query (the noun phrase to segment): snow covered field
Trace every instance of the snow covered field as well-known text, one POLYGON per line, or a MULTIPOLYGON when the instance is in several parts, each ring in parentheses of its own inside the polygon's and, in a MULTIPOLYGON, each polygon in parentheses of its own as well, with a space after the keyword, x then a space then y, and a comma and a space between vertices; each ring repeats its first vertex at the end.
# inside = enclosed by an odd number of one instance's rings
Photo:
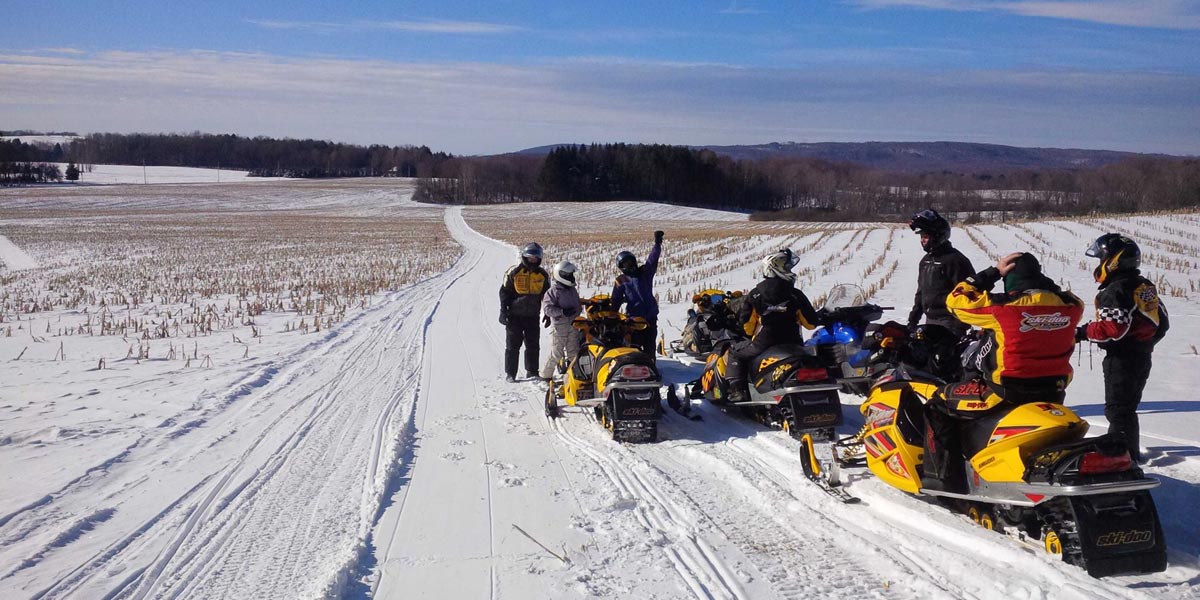
MULTIPOLYGON (((187 167, 117 165, 98 164, 82 167, 79 180, 71 185, 155 184, 212 183, 238 183, 279 181, 285 178, 259 177, 250 177, 248 171, 187 167)), ((57 163, 61 171, 65 174, 68 163, 57 163)))
MULTIPOLYGON (((715 598, 1200 598, 1199 434, 1197 314, 1200 303, 1200 217, 1195 214, 975 227, 953 238, 979 268, 1008 251, 1034 249, 1051 273, 1091 302, 1093 286, 1083 249, 1100 232, 1120 228, 1137 236, 1172 311, 1173 328, 1159 348, 1143 407, 1143 440, 1152 458, 1147 471, 1164 482, 1154 493, 1166 529, 1171 565, 1164 574, 1095 580, 1047 555, 867 478, 849 484, 862 505, 837 504, 803 479, 792 438, 701 404, 701 423, 666 415, 658 444, 621 446, 581 413, 550 422, 542 416, 541 391, 530 384, 505 385, 501 377, 503 329, 496 321, 496 288, 519 243, 534 239, 547 245, 547 262, 569 257, 583 267, 584 293, 608 291, 614 252, 625 247, 644 257, 654 228, 668 231, 657 291, 666 304, 660 330, 677 336, 691 291, 707 284, 743 288, 753 285, 752 266, 764 252, 785 243, 802 252, 800 285, 815 299, 835 283, 859 282, 901 319, 911 304, 920 249, 911 232, 878 226, 747 223, 742 216, 632 203, 443 208, 411 203, 411 183, 394 180, 0 190, 0 255, 0 411, 0 598, 598 597, 715 598), (18 271, 13 246, 28 257, 18 271)), ((1092 370, 1085 350, 1067 402, 1104 431, 1098 351, 1092 370)), ((695 377, 694 368, 663 360, 666 375, 678 383, 695 377)), ((859 400, 846 396, 848 417, 859 400)))

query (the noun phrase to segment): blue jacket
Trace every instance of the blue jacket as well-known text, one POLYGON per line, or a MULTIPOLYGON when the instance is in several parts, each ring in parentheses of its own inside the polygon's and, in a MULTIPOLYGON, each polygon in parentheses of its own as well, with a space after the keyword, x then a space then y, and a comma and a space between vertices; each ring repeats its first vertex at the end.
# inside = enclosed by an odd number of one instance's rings
POLYGON ((639 267, 637 276, 633 277, 623 274, 616 279, 611 297, 615 307, 620 307, 621 303, 626 303, 626 315, 633 317, 642 317, 651 322, 656 322, 659 311, 658 305, 653 292, 653 279, 656 272, 661 250, 661 244, 655 244, 652 249, 645 263, 639 267))

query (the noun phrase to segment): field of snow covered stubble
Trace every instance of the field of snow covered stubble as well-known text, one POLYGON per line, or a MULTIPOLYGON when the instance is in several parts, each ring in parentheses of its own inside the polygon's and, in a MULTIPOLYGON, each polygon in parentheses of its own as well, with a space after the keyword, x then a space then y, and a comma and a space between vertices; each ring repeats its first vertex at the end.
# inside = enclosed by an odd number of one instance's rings
MULTIPOLYGON (((0 231, 37 266, 0 272, 5 288, 64 272, 112 303, 140 294, 137 326, 144 332, 167 305, 148 290, 170 295, 170 283, 106 274, 102 264, 186 265, 189 269, 235 277, 247 263, 276 274, 341 261, 326 277, 361 272, 363 263, 339 241, 364 234, 374 252, 393 252, 429 268, 421 276, 379 287, 319 331, 294 329, 305 316, 285 304, 252 317, 262 337, 229 316, 208 336, 168 327, 168 337, 147 341, 56 325, 88 318, 56 294, 49 311, 19 317, 34 326, 0 339, 0 594, 6 597, 413 597, 904 598, 1195 597, 1200 589, 1194 483, 1200 481, 1195 405, 1196 267, 1196 215, 1139 217, 1127 222, 1165 262, 1147 269, 1180 288, 1167 298, 1176 324, 1158 352, 1142 427, 1163 487, 1155 492, 1172 550, 1168 573, 1100 581, 934 507, 864 479, 849 486, 863 505, 836 505, 802 478, 791 438, 700 404, 701 423, 665 416, 658 445, 619 446, 581 413, 549 423, 540 413, 541 392, 530 384, 504 385, 499 374, 504 331, 496 322, 496 288, 518 245, 534 238, 547 246, 547 263, 567 257, 581 264, 585 293, 608 292, 614 252, 627 247, 644 257, 656 227, 668 232, 657 288, 665 306, 660 330, 676 336, 692 292, 702 287, 745 288, 755 283, 754 265, 763 253, 785 243, 802 253, 800 284, 815 300, 834 283, 859 282, 901 319, 910 304, 919 249, 912 233, 888 227, 745 222, 745 215, 634 203, 525 205, 444 210, 410 203, 408 183, 389 181, 341 181, 219 186, 93 186, 82 192, 43 188, 0 192, 0 231), (212 357, 212 367, 163 356, 177 340, 212 357), (218 238, 225 253, 179 249, 178 239, 218 238), (153 344, 149 361, 124 358, 141 343, 153 344), (175 213, 181 202, 197 213, 186 219, 175 213), (118 230, 118 243, 94 232, 118 230), (53 360, 58 341, 68 360, 53 360), (96 356, 113 357, 101 371, 96 356), (168 251, 156 264, 151 249, 168 251), (248 243, 257 257, 239 254, 248 243)), ((954 239, 981 268, 988 256, 1050 243, 1047 269, 1091 301, 1090 267, 1081 254, 1090 238, 1122 221, 975 227, 954 239)), ((1101 429, 1099 354, 1092 372, 1085 353, 1069 400, 1101 429)), ((216 293, 217 313, 244 311, 237 288, 216 293)), ((663 360, 668 377, 684 382, 695 370, 663 360)), ((850 418, 858 399, 845 397, 850 418)))

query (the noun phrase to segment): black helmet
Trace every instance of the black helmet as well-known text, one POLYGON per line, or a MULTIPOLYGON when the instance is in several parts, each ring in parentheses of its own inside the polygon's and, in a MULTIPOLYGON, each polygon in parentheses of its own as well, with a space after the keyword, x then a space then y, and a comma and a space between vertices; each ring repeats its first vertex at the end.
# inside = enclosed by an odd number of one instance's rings
POLYGON ((1112 273, 1124 271, 1136 271, 1140 266, 1140 249, 1134 241, 1120 233, 1109 233, 1101 236, 1095 240, 1086 252, 1087 256, 1100 259, 1100 263, 1094 271, 1094 277, 1097 282, 1104 283, 1112 273))
POLYGON ((537 242, 531 242, 523 247, 521 253, 522 261, 530 266, 536 266, 540 265, 543 255, 543 249, 537 242))
POLYGON ((933 209, 925 209, 914 215, 909 223, 910 229, 916 233, 928 235, 930 239, 928 244, 923 244, 923 249, 928 251, 940 245, 949 239, 951 227, 949 222, 933 209))
POLYGON ((629 251, 622 251, 616 255, 616 264, 619 270, 627 275, 635 275, 638 267, 637 259, 633 253, 629 251))

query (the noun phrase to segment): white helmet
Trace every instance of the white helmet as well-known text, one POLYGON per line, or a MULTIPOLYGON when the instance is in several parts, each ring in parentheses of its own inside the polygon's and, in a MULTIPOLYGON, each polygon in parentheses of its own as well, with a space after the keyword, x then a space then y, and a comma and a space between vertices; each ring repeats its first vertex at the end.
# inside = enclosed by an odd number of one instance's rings
POLYGON ((575 287, 576 283, 575 277, 576 269, 575 265, 568 261, 563 261, 556 264, 553 269, 552 275, 554 280, 568 287, 575 287))
POLYGON ((798 258, 790 249, 784 248, 765 257, 762 261, 762 270, 763 276, 768 278, 775 277, 792 281, 796 280, 796 274, 791 272, 798 262, 798 258))

